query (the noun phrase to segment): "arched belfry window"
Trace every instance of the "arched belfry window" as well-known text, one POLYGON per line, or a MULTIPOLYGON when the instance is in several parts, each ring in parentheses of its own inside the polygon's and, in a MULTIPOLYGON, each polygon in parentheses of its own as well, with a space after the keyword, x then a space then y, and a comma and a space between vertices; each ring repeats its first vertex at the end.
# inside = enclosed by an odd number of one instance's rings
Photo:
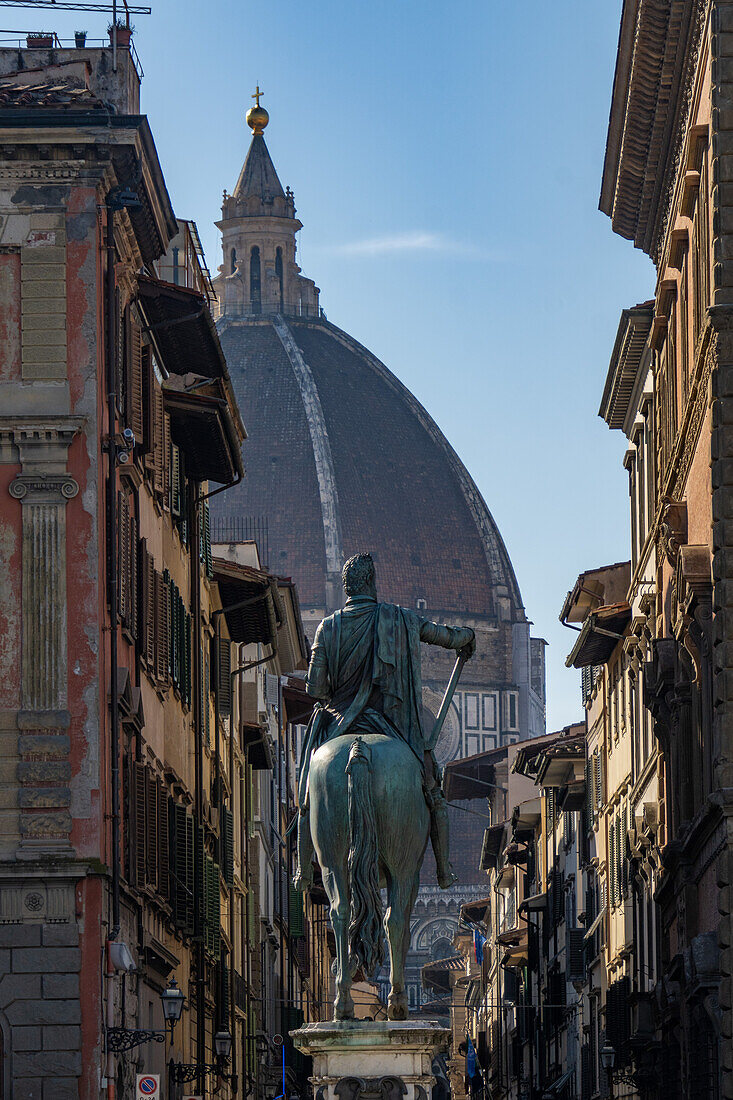
POLYGON ((279 307, 281 314, 284 310, 284 287, 283 266, 282 249, 278 247, 276 251, 275 264, 275 270, 279 286, 279 307))
POLYGON ((234 274, 236 270, 237 256, 235 248, 232 248, 230 255, 230 273, 234 274))
POLYGON ((261 312, 261 268, 260 251, 258 246, 252 246, 250 257, 250 301, 253 312, 261 312))

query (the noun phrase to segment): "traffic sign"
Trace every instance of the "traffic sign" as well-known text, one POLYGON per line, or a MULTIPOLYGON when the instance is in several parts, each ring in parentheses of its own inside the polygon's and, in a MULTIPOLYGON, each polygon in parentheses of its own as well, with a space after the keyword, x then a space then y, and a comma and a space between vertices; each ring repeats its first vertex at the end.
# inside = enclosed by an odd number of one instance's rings
POLYGON ((136 1100, 147 1100, 151 1097, 159 1097, 159 1089, 160 1077, 156 1074, 137 1074, 137 1085, 136 1100))

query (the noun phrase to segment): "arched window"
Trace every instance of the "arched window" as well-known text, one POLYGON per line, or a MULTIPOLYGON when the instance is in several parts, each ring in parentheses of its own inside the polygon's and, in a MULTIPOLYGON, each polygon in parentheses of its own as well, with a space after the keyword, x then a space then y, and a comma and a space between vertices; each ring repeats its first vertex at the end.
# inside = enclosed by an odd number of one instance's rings
POLYGON ((254 246, 251 250, 250 259, 250 301, 253 312, 261 312, 261 270, 260 251, 258 246, 254 246))
POLYGON ((280 312, 283 312, 284 306, 284 289, 283 266, 282 249, 278 247, 276 251, 275 264, 275 270, 279 286, 279 304, 280 312))
POLYGON ((236 249, 232 247, 230 255, 230 273, 234 274, 236 270, 236 266, 237 258, 236 249))

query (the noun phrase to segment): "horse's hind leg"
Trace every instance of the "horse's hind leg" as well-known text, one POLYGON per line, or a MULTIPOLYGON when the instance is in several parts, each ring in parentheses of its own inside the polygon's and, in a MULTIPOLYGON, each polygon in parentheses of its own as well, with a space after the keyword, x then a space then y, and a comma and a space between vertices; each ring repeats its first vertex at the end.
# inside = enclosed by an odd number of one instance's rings
POLYGON ((334 1003, 334 1019, 354 1019, 354 1003, 350 993, 352 978, 349 962, 348 939, 348 929, 350 914, 346 869, 328 871, 324 881, 331 904, 330 909, 330 916, 336 942, 336 970, 335 975, 336 997, 334 1003))
POLYGON ((419 872, 410 879, 403 881, 391 878, 388 888, 388 907, 384 922, 389 946, 390 960, 390 991, 388 1003, 388 1018, 394 1020, 404 1020, 408 1018, 408 1000, 405 988, 405 961, 410 939, 410 926, 409 917, 413 907, 419 883, 419 872))

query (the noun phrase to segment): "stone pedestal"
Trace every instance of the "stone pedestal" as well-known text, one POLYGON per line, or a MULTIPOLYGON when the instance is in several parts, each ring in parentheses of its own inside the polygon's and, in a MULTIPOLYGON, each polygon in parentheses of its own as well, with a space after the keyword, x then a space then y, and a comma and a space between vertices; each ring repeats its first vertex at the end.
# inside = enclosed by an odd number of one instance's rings
POLYGON ((433 1057, 447 1049, 452 1032, 434 1020, 400 1021, 332 1021, 309 1024, 291 1033, 295 1045, 304 1054, 312 1057, 314 1066, 312 1081, 317 1100, 429 1100, 435 1079, 432 1070, 433 1057))

